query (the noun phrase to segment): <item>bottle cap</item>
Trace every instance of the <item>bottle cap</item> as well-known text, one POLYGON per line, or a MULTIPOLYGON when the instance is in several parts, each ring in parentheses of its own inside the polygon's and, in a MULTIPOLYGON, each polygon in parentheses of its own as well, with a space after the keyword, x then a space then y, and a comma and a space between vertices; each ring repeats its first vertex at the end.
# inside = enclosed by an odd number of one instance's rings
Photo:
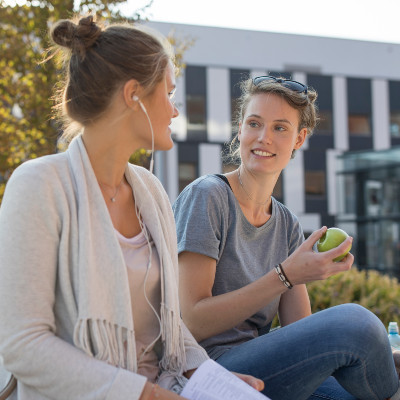
POLYGON ((389 322, 388 331, 390 333, 397 333, 398 335, 399 331, 399 330, 397 322, 389 322))

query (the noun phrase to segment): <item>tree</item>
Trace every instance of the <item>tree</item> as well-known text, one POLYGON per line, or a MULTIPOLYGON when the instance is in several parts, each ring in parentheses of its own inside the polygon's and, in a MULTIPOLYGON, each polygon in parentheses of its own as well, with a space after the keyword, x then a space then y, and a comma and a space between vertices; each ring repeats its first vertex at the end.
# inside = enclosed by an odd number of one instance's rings
MULTIPOLYGON (((52 116, 53 103, 52 98, 60 69, 55 59, 42 64, 44 51, 49 47, 48 28, 51 23, 61 19, 72 17, 76 13, 96 13, 98 18, 110 21, 126 20, 136 22, 146 19, 146 12, 154 0, 150 0, 147 5, 133 12, 131 16, 122 16, 117 6, 127 1, 125 0, 84 0, 74 9, 74 0, 39 0, 27 1, 23 4, 11 4, 9 0, 0 0, 0 127, 0 202, 3 195, 6 182, 14 169, 25 160, 56 152, 60 128, 52 116)), ((169 39, 178 51, 178 60, 182 62, 182 53, 192 42, 172 37, 169 39)), ((140 151, 133 156, 133 161, 141 164, 146 163, 147 157, 146 152, 140 151)))

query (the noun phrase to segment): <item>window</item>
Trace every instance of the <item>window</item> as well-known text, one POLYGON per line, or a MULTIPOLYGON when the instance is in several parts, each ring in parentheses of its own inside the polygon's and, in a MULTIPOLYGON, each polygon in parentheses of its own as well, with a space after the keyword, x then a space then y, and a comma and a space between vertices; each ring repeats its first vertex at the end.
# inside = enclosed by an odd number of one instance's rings
POLYGON ((400 138, 400 81, 389 81, 389 85, 390 119, 390 132, 392 137, 400 138))
POLYGON ((195 163, 183 162, 184 163, 179 163, 179 192, 180 192, 188 185, 197 178, 197 167, 195 163))
POLYGON ((333 134, 333 101, 332 78, 329 76, 327 76, 310 74, 307 77, 307 84, 318 92, 317 102, 319 113, 319 117, 320 119, 316 128, 318 133, 327 134, 333 134))
POLYGON ((305 189, 306 195, 319 196, 325 196, 325 172, 323 171, 307 170, 309 171, 305 171, 305 189))
POLYGON ((371 87, 370 80, 366 79, 350 78, 347 81, 348 114, 348 120, 349 134, 355 136, 370 136, 372 131, 371 124, 372 116, 371 93, 371 87))
POLYGON ((207 138, 206 126, 207 122, 206 103, 206 67, 187 66, 185 74, 186 94, 186 107, 187 117, 188 139, 197 140, 206 140, 207 138))

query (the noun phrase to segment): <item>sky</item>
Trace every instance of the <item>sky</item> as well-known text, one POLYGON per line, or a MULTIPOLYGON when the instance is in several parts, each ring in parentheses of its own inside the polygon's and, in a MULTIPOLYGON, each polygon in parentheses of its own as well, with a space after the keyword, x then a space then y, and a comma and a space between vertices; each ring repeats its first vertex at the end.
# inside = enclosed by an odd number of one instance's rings
MULTIPOLYGON (((232 28, 330 37, 393 43, 400 43, 400 0, 277 0, 273 1, 267 0, 153 0, 153 5, 149 8, 147 15, 150 20, 157 21, 232 28)), ((126 5, 122 7, 124 13, 130 14, 139 7, 147 4, 149 0, 128 0, 126 5)))

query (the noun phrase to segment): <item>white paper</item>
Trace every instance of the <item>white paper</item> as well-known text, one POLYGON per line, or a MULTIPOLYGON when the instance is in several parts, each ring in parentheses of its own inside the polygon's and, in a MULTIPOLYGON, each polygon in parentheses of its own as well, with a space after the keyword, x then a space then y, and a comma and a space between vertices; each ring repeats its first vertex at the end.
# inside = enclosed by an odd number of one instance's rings
POLYGON ((197 369, 183 389, 181 396, 189 400, 271 400, 256 390, 226 369, 211 359, 205 362, 197 369))

